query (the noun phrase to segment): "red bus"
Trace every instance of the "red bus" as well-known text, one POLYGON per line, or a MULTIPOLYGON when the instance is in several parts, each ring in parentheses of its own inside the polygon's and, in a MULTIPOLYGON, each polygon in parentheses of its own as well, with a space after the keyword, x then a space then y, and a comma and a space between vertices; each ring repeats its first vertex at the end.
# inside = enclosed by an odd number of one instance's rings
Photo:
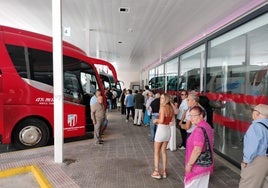
MULTIPOLYGON (((1 61, 0 72, 0 142, 3 144, 11 144, 21 149, 45 146, 53 136, 54 123, 53 116, 53 69, 52 38, 47 36, 4 26, 0 26, 0 57, 1 61)), ((96 89, 100 89, 105 99, 104 89, 99 75, 94 65, 99 64, 108 66, 116 80, 117 76, 114 67, 109 63, 105 61, 88 57, 82 50, 66 42, 63 42, 63 65, 64 87, 64 138, 84 136, 87 130, 92 130, 92 124, 90 116, 90 97, 95 94, 96 89)))
POLYGON ((117 93, 117 97, 119 98, 122 92, 122 90, 121 86, 120 81, 115 81, 114 77, 112 75, 101 72, 100 71, 100 75, 104 88, 107 89, 105 88, 110 88, 111 90, 111 88, 115 89, 117 93))

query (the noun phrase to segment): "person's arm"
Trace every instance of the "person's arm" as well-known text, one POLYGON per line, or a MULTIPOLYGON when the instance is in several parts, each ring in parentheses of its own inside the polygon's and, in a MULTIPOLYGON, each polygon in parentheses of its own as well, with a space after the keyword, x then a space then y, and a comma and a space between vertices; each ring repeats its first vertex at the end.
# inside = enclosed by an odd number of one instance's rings
POLYGON ((171 105, 173 109, 175 115, 179 114, 178 113, 178 109, 176 104, 175 103, 171 103, 171 105))
POLYGON ((181 119, 180 119, 182 123, 185 119, 186 117, 186 114, 187 110, 183 110, 183 113, 181 119))
POLYGON ((95 116, 96 110, 95 106, 92 106, 91 109, 91 118, 94 125, 96 124, 96 117, 95 116))
POLYGON ((190 120, 187 120, 185 124, 184 124, 181 122, 180 124, 181 128, 186 130, 190 129, 192 124, 190 120))
POLYGON ((124 102, 125 106, 127 103, 127 101, 128 97, 126 95, 124 102))
POLYGON ((148 110, 150 113, 151 114, 152 113, 152 109, 150 105, 148 109, 148 110))
POLYGON ((250 164, 253 160, 258 154, 258 150, 262 144, 260 141, 262 136, 261 132, 259 128, 259 126, 255 126, 251 125, 248 129, 245 135, 244 134, 243 151, 243 160, 241 165, 242 167, 246 167, 249 162, 250 164))
POLYGON ((188 163, 186 164, 185 171, 187 172, 191 172, 192 167, 201 153, 202 151, 202 147, 198 146, 194 146, 194 148, 189 159, 188 163))
POLYGON ((157 124, 162 124, 164 121, 164 114, 165 116, 164 112, 164 108, 162 107, 160 107, 159 116, 159 118, 154 120, 154 122, 152 123, 157 124))

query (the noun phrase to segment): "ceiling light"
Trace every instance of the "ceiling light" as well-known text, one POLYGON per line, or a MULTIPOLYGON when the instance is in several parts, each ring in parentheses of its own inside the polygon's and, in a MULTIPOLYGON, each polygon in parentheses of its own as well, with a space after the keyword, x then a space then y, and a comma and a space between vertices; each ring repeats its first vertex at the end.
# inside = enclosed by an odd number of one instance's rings
POLYGON ((129 13, 130 9, 131 8, 125 7, 120 7, 119 10, 120 13, 129 13))

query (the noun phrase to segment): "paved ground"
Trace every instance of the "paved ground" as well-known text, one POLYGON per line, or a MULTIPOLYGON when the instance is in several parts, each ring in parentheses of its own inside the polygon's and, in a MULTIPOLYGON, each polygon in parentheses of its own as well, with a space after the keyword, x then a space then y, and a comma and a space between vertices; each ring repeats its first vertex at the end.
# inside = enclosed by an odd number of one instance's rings
MULTIPOLYGON (((105 145, 95 145, 92 139, 83 140, 64 144, 64 163, 60 164, 54 163, 54 150, 53 146, 44 147, 30 150, 18 151, 0 154, 1 161, 0 170, 11 169, 17 167, 25 166, 34 164, 40 168, 44 175, 53 187, 65 187, 100 188, 147 188, 170 187, 183 188, 184 162, 185 151, 168 151, 168 179, 156 180, 150 177, 153 167, 153 144, 150 140, 149 133, 149 127, 142 126, 142 127, 133 126, 131 122, 126 123, 124 116, 120 115, 118 111, 109 112, 109 126, 105 134, 105 145)), ((215 160, 216 164, 215 171, 210 180, 209 188, 227 188, 238 187, 239 177, 240 170, 230 164, 216 155, 215 160)), ((30 174, 25 176, 12 176, 8 178, 0 178, 0 184, 2 188, 11 188, 12 186, 6 186, 10 178, 15 181, 20 185, 27 182, 32 181, 32 186, 26 187, 36 187, 36 183, 30 174)))

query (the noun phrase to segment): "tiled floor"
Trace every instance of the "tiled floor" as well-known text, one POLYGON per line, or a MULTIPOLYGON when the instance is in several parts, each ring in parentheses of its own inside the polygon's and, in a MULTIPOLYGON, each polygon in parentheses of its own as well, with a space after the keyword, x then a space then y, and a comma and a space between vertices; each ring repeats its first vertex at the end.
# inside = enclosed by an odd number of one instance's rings
MULTIPOLYGON (((150 140, 149 133, 149 127, 141 126, 142 127, 133 126, 131 121, 126 124, 124 116, 120 115, 118 111, 114 111, 108 113, 109 125, 104 137, 105 142, 104 145, 95 145, 92 139, 68 143, 64 144, 64 163, 60 164, 54 163, 54 148, 51 146, 30 150, 12 152, 8 153, 0 154, 1 160, 0 170, 22 165, 35 164, 39 166, 53 186, 54 187, 110 188, 145 188, 170 187, 183 188, 184 164, 184 155, 185 151, 168 151, 168 179, 156 180, 150 177, 153 167, 153 144, 150 140)), ((240 170, 230 164, 216 155, 215 158, 216 165, 214 173, 211 177, 209 188, 225 188, 238 187, 239 177, 240 170)))

